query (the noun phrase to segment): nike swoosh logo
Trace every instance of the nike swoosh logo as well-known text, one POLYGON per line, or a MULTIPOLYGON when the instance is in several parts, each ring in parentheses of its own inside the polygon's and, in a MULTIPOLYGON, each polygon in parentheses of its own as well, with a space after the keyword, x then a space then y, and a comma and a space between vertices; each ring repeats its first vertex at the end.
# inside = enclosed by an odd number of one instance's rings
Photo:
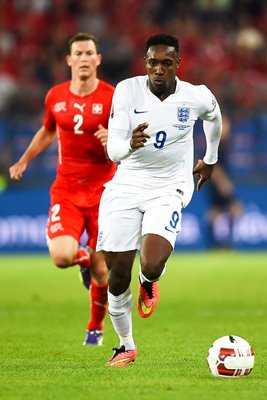
POLYGON ((165 231, 166 230, 172 233, 173 233, 173 230, 169 229, 166 225, 165 227, 165 231))
POLYGON ((134 109, 134 113, 137 114, 143 113, 147 113, 149 111, 139 111, 136 109, 134 109))
POLYGON ((145 314, 149 314, 151 312, 153 305, 149 307, 146 306, 141 296, 140 297, 140 306, 141 308, 143 313, 145 314))
POLYGON ((121 358, 119 358, 119 359, 109 363, 110 366, 114 366, 119 365, 119 364, 124 363, 123 365, 125 365, 125 363, 129 364, 127 363, 134 361, 132 357, 130 355, 129 357, 121 358))

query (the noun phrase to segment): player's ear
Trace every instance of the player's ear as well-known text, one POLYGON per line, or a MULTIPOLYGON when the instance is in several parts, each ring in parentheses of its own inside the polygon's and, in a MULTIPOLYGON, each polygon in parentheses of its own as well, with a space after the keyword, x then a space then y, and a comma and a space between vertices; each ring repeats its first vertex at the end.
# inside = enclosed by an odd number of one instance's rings
POLYGON ((100 54, 98 54, 97 62, 97 66, 99 66, 102 62, 102 55, 100 54))
POLYGON ((68 55, 66 57, 66 62, 68 66, 71 66, 71 57, 72 56, 68 55))

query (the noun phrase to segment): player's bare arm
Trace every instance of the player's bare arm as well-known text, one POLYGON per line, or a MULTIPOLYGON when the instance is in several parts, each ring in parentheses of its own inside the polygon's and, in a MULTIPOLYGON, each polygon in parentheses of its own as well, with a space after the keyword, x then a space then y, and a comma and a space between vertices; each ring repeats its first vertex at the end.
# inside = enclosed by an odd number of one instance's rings
POLYGON ((150 135, 143 131, 148 127, 148 123, 141 123, 143 124, 139 124, 133 131, 132 136, 130 143, 131 148, 134 149, 138 149, 144 147, 144 145, 150 137, 150 135))
POLYGON ((29 162, 35 158, 44 151, 51 145, 54 140, 56 136, 56 132, 51 132, 47 130, 43 125, 36 133, 28 147, 20 159, 13 165, 9 168, 10 178, 16 180, 21 179, 26 169, 29 162))
POLYGON ((197 163, 193 171, 193 174, 198 174, 199 178, 198 182, 197 183, 197 191, 200 191, 203 184, 206 181, 211 177, 215 164, 210 165, 205 163, 204 161, 200 159, 197 163))

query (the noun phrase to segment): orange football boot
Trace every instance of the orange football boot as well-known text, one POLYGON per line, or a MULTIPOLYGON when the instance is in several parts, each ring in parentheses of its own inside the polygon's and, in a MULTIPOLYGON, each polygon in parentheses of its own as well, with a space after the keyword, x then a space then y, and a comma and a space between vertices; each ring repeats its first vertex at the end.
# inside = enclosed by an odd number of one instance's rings
POLYGON ((139 288, 138 307, 138 311, 139 315, 143 318, 148 318, 154 311, 158 303, 159 298, 158 283, 159 282, 148 282, 146 281, 141 284, 139 279, 139 288))
POLYGON ((105 364, 106 366, 119 367, 123 367, 131 363, 132 362, 134 362, 137 356, 137 348, 136 346, 134 350, 125 350, 125 346, 123 345, 118 348, 113 348, 114 352, 114 353, 111 359, 105 364))

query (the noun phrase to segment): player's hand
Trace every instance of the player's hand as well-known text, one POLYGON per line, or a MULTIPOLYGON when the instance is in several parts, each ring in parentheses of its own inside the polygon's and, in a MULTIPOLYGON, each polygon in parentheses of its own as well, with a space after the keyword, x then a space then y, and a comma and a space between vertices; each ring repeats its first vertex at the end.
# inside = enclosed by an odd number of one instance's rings
POLYGON ((150 137, 151 136, 144 132, 144 130, 148 127, 148 123, 141 123, 143 124, 139 124, 133 131, 132 136, 130 143, 131 148, 134 149, 138 149, 144 147, 144 142, 145 144, 150 137))
POLYGON ((210 179, 212 172, 214 168, 215 164, 210 165, 206 164, 203 160, 198 160, 197 164, 194 169, 193 172, 193 174, 198 174, 199 178, 198 182, 197 183, 197 191, 201 191, 200 190, 203 184, 206 180, 210 179))
POLYGON ((94 136, 99 139, 103 147, 106 147, 107 143, 108 134, 108 130, 107 129, 103 127, 104 126, 100 124, 98 125, 98 129, 94 134, 94 136))
POLYGON ((16 180, 18 180, 22 178, 23 174, 27 167, 27 164, 20 161, 18 161, 18 162, 11 166, 9 169, 10 178, 16 180))

